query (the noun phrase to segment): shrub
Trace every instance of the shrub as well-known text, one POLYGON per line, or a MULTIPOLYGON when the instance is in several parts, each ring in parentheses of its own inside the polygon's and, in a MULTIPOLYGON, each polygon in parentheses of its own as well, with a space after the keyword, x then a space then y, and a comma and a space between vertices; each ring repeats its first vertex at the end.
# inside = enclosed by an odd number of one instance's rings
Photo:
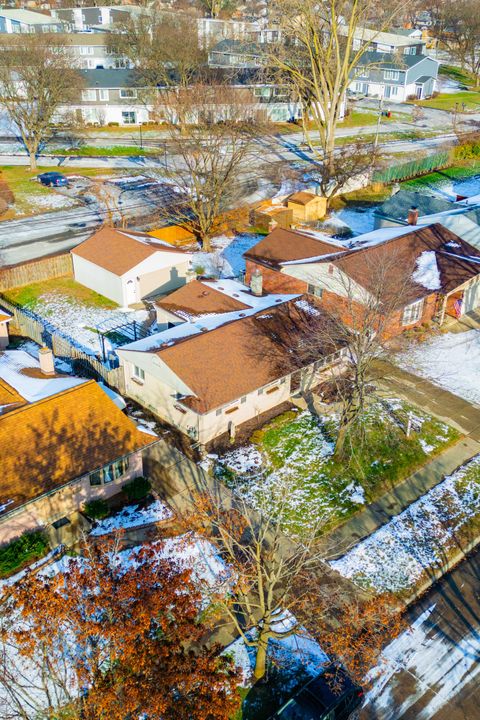
POLYGON ((114 121, 108 123, 109 128, 110 127, 117 127, 119 126, 119 122, 112 122, 114 121))
POLYGON ((203 276, 205 273, 205 267, 201 265, 196 265, 193 269, 195 273, 199 276, 203 276))
POLYGON ((49 548, 48 538, 43 530, 25 532, 19 537, 0 547, 0 577, 4 577, 12 574, 22 567, 40 558, 46 554, 49 548))
POLYGON ((130 501, 138 501, 144 499, 148 494, 151 488, 151 484, 146 478, 142 477, 137 477, 130 482, 122 486, 122 489, 125 493, 130 501))
POLYGON ((109 507, 105 500, 101 499, 97 499, 91 501, 84 504, 84 511, 87 516, 92 519, 99 520, 106 518, 110 512, 109 507))

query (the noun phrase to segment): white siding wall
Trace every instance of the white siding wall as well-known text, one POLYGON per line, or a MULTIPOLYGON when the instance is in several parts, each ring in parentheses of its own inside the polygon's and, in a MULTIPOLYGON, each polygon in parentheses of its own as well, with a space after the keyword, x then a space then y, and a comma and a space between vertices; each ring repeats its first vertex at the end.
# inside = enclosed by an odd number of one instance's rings
POLYGON ((106 270, 77 255, 72 253, 74 274, 75 280, 81 284, 101 294, 122 306, 125 302, 123 291, 121 278, 106 270))

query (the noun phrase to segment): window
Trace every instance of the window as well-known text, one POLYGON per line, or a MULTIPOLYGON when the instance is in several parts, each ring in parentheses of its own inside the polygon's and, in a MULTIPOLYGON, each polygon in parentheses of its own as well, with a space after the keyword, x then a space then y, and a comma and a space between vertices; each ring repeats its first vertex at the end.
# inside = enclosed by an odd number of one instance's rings
POLYGON ((412 324, 420 320, 423 312, 423 300, 419 300, 405 307, 403 312, 402 323, 404 326, 412 324))
POLYGON ((400 89, 396 86, 391 86, 391 90, 390 91, 392 96, 394 96, 398 95, 398 90, 400 89))
POLYGON ((93 89, 82 90, 82 100, 85 101, 96 101, 96 91, 97 90, 93 89))
POLYGON ((122 113, 122 123, 125 124, 136 124, 136 113, 132 111, 125 111, 123 112, 122 113))
POLYGON ((323 293, 323 289, 320 287, 316 285, 312 284, 308 284, 307 288, 307 292, 317 297, 321 298, 323 293))
POLYGON ((109 90, 107 89, 100 89, 99 92, 99 100, 104 101, 108 101, 109 99, 109 90))
POLYGON ((247 396, 243 396, 240 401, 241 403, 242 404, 246 403, 247 399, 247 396))
POLYGON ((145 373, 143 369, 135 365, 133 367, 133 377, 139 380, 144 381, 145 377, 145 373))
POLYGON ((80 49, 80 55, 93 55, 94 53, 94 49, 93 47, 81 46, 80 49))
POLYGON ((71 521, 66 517, 62 517, 52 523, 52 527, 55 529, 60 529, 60 528, 71 524, 71 521))
MULTIPOLYGON (((118 58, 114 60, 114 67, 117 69, 124 69, 129 67, 129 62, 124 59, 118 58)), ((136 98, 136 93, 135 96, 136 98)))
POLYGON ((121 477, 125 474, 129 466, 129 462, 128 458, 124 458, 108 465, 107 465, 101 469, 90 474, 90 486, 97 486, 102 484, 108 484, 121 477))
POLYGON ((217 409, 216 412, 216 416, 218 416, 222 415, 222 409, 220 408, 221 409, 217 409))
POLYGON ((137 97, 137 91, 133 89, 123 88, 124 89, 120 89, 119 94, 120 98, 129 99, 133 99, 137 97))
POLYGON ((387 79, 392 80, 399 80, 400 76, 400 74, 398 70, 384 70, 384 79, 387 80, 387 79))
POLYGON ((262 395, 264 391, 264 390, 265 389, 261 388, 259 389, 257 394, 260 395, 262 395))

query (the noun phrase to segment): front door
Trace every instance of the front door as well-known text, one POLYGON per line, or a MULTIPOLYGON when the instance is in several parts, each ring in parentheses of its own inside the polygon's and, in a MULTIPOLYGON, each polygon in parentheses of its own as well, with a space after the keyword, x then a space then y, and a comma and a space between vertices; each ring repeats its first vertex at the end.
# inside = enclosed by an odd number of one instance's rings
POLYGON ((418 99, 422 99, 423 93, 423 86, 421 85, 416 85, 416 98, 418 99))
POLYGON ((479 308, 480 304, 480 285, 479 278, 475 278, 475 279, 465 290, 463 296, 463 313, 471 312, 479 308))
POLYGON ((390 98, 391 96, 391 86, 387 85, 385 86, 385 90, 384 97, 386 98, 390 98))
POLYGON ((132 279, 127 281, 126 288, 126 305, 129 306, 134 304, 138 302, 136 282, 132 279))

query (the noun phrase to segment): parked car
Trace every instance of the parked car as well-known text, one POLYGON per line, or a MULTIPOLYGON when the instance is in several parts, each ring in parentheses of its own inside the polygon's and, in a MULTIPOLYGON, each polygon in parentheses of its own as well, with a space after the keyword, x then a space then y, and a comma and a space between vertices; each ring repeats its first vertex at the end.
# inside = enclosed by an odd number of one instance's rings
POLYGON ((68 186, 68 181, 66 177, 61 173, 54 171, 43 173, 37 176, 38 181, 42 183, 43 185, 51 187, 53 186, 58 187, 63 187, 68 186))
POLYGON ((298 691, 272 716, 269 720, 346 720, 353 719, 356 715, 356 711, 362 703, 363 691, 361 687, 354 684, 340 668, 335 669, 336 676, 341 683, 340 692, 334 689, 326 676, 328 672, 328 667, 326 670, 308 682, 298 691))

